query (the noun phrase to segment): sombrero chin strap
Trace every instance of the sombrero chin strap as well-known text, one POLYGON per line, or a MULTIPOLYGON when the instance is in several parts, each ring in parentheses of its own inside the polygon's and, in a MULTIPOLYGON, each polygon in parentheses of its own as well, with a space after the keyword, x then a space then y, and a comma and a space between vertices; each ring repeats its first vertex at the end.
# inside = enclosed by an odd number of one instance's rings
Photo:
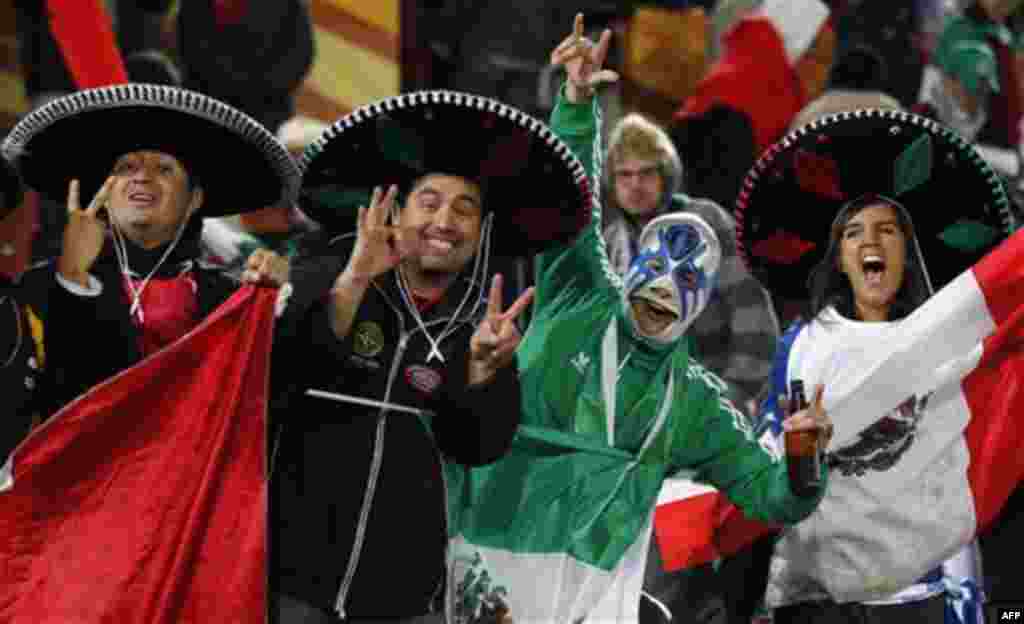
POLYGON ((417 307, 413 301, 408 283, 402 271, 396 271, 400 294, 407 308, 430 345, 427 363, 431 362, 435 357, 444 363, 445 359, 440 349, 440 343, 454 331, 453 327, 472 295, 476 291, 476 300, 468 315, 474 316, 483 302, 486 283, 486 277, 488 270, 491 245, 491 235, 493 228, 493 213, 486 215, 483 221, 472 273, 470 277, 470 284, 458 306, 447 321, 445 327, 435 339, 428 330, 417 307))
POLYGON ((127 245, 114 219, 110 219, 114 247, 120 269, 131 298, 130 315, 143 324, 145 318, 144 311, 141 305, 141 298, 144 291, 151 279, 171 254, 180 241, 188 222, 188 216, 180 224, 173 240, 147 275, 143 278, 140 286, 135 286, 132 278, 137 275, 130 267, 128 260, 127 245))

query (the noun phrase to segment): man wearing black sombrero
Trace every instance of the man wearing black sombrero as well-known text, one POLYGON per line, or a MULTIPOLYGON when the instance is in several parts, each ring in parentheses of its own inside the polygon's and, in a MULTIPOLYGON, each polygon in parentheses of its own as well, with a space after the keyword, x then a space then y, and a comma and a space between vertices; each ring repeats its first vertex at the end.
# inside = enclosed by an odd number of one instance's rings
MULTIPOLYGON (((42 355, 38 321, 33 310, 21 301, 19 286, 6 275, 0 273, 0 393, 4 398, 4 418, 0 419, 0 462, 4 461, 10 452, 30 430, 33 416, 31 403, 42 363, 42 355)), ((20 179, 13 167, 4 159, 0 159, 0 221, 10 214, 19 204, 23 193, 20 179)))
MULTIPOLYGON (((521 256, 571 238, 584 223, 590 190, 580 162, 541 122, 494 100, 454 91, 408 93, 369 105, 334 123, 304 152, 302 208, 323 226, 323 240, 304 244, 305 253, 290 267, 290 314, 301 319, 275 356, 279 375, 301 370, 300 378, 287 381, 291 392, 279 393, 271 418, 281 427, 273 458, 271 586, 278 601, 273 613, 281 624, 388 618, 392 621, 418 621, 441 609, 445 589, 446 501, 442 462, 470 466, 490 463, 505 453, 519 422, 520 392, 514 363, 519 334, 514 322, 533 294, 526 291, 505 311, 500 276, 491 277, 489 264, 497 256, 521 256)), ((269 252, 256 252, 248 270, 258 273, 275 260, 269 252)))
POLYGON ((202 218, 250 211, 294 198, 300 174, 285 148, 261 125, 233 108, 200 94, 168 86, 130 84, 87 90, 55 100, 24 117, 3 142, 2 151, 18 167, 27 185, 50 199, 67 204, 68 218, 60 257, 30 269, 23 279, 28 298, 38 307, 46 334, 45 401, 41 411, 47 416, 98 383, 184 336, 234 291, 236 283, 198 262, 202 218))

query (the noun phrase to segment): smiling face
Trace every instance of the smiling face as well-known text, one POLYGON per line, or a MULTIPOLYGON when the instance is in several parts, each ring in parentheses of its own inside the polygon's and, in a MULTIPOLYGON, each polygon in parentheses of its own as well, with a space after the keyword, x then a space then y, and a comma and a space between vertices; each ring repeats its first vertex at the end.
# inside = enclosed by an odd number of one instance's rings
POLYGON ((678 307, 673 293, 669 288, 653 287, 654 288, 643 289, 630 297, 630 304, 637 327, 644 336, 653 337, 661 334, 673 323, 679 319, 678 307))
POLYGON ((423 178, 414 186, 399 217, 399 226, 416 229, 424 239, 426 252, 408 259, 415 268, 426 272, 457 273, 463 269, 476 252, 481 235, 482 207, 481 191, 478 185, 464 178, 439 174, 432 174, 423 178))
POLYGON ((189 176, 181 162, 169 154, 155 151, 139 151, 125 154, 116 161, 112 173, 116 178, 107 205, 108 214, 127 238, 146 249, 150 249, 171 241, 186 219, 202 205, 202 189, 191 187, 189 176))
POLYGON ((888 321, 892 304, 904 281, 906 269, 907 245, 907 236, 897 215, 897 209, 885 202, 874 202, 867 205, 852 216, 839 231, 839 270, 847 276, 853 290, 854 308, 861 321, 888 321))
POLYGON ((638 240, 639 252, 632 262, 624 278, 624 290, 629 315, 636 330, 641 336, 665 343, 676 341, 706 306, 716 277, 721 254, 718 239, 712 228, 698 216, 687 213, 673 213, 655 219, 645 227, 638 240))

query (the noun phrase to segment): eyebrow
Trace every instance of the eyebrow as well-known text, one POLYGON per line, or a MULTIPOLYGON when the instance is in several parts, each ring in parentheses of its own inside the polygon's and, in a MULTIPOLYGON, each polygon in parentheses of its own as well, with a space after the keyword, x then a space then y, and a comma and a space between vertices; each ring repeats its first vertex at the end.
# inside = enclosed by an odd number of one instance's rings
POLYGON ((614 168, 614 172, 619 174, 623 173, 627 173, 644 172, 653 171, 658 169, 658 164, 652 164, 652 165, 634 168, 622 167, 618 167, 614 168))
MULTIPOLYGON (((439 197, 443 195, 442 192, 428 185, 424 185, 415 191, 415 194, 428 194, 439 197)), ((460 193, 453 199, 456 201, 467 201, 478 207, 480 206, 480 201, 475 197, 465 193, 460 193)))
MULTIPOLYGON (((843 226, 842 232, 846 232, 848 230, 860 228, 861 229, 865 228, 865 224, 861 222, 854 222, 852 221, 843 226)), ((891 220, 879 221, 872 224, 874 226, 895 226, 899 227, 900 224, 898 220, 894 219, 889 219, 891 220)))

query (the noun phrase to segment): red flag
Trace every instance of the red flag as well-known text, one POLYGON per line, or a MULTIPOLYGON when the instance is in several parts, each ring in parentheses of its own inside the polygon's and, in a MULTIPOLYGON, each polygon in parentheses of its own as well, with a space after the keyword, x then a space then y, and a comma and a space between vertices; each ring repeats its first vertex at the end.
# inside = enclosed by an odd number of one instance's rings
POLYGON ((266 619, 266 518, 265 427, 270 348, 276 290, 248 288, 240 289, 197 328, 173 345, 96 387, 54 415, 14 451, 0 480, 0 621, 16 624, 53 624, 115 622, 119 624, 260 623, 266 619))
POLYGON ((670 479, 663 488, 655 512, 654 527, 664 571, 670 572, 698 566, 742 551, 759 538, 777 530, 778 527, 748 518, 720 492, 711 487, 683 479, 670 479))
POLYGON ((126 83, 128 78, 112 25, 103 0, 46 0, 51 30, 59 46, 66 65, 77 87, 83 89, 126 83))

